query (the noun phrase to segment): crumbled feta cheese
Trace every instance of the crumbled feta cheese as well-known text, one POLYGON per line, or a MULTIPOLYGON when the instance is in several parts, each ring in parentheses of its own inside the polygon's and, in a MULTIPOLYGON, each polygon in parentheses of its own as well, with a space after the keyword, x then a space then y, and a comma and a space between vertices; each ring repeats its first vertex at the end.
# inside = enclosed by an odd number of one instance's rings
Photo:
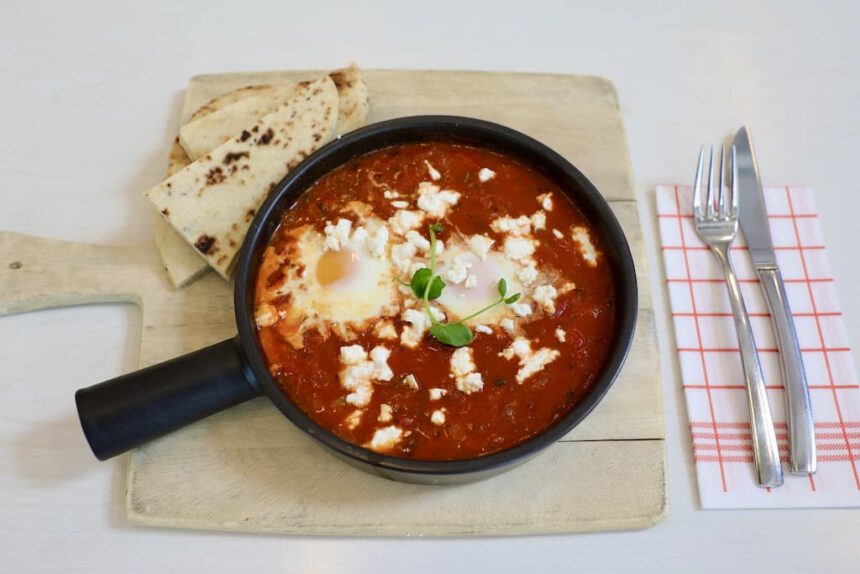
POLYGON ((531 348, 530 342, 526 339, 522 337, 517 337, 509 347, 501 353, 506 359, 511 359, 515 356, 519 358, 519 367, 516 377, 517 382, 521 384, 530 377, 544 369, 546 365, 555 360, 561 354, 557 350, 544 347, 535 352, 531 348))
POLYGON ((566 334, 564 330, 558 327, 555 331, 555 335, 558 340, 563 343, 566 341, 566 334))
POLYGON ((363 362, 367 360, 368 355, 362 346, 357 344, 355 345, 345 346, 340 348, 340 362, 346 365, 355 365, 363 362))
POLYGON ((509 216, 503 216, 496 219, 491 222, 490 226, 492 230, 498 233, 507 233, 516 236, 528 235, 531 231, 531 220, 528 216, 523 215, 517 218, 513 218, 509 216))
POLYGON ((358 226, 353 232, 350 239, 350 243, 359 244, 366 241, 369 235, 367 231, 363 226, 358 226))
POLYGON ((376 430, 370 442, 367 446, 371 449, 377 451, 386 451, 392 449, 403 437, 403 430, 396 426, 393 425, 381 428, 376 430))
POLYGON ((561 239, 564 237, 563 233, 557 229, 554 228, 552 231, 553 234, 556 238, 561 239))
POLYGON ((389 380, 394 376, 387 363, 390 353, 385 347, 377 346, 372 349, 368 358, 368 353, 359 345, 351 345, 340 348, 340 360, 346 366, 339 374, 341 386, 346 390, 351 391, 346 398, 346 403, 359 407, 365 407, 370 402, 373 391, 372 380, 389 380))
POLYGON ((398 335, 394 324, 387 319, 376 324, 374 331, 374 334, 381 339, 390 339, 388 340, 398 339, 398 335))
POLYGON ((275 325, 279 319, 279 315, 275 307, 268 303, 262 303, 255 309, 255 321, 258 327, 269 327, 275 325))
POLYGON ((383 193, 384 198, 389 199, 394 199, 400 197, 400 195, 397 191, 391 190, 386 189, 383 193))
POLYGON ((407 272, 413 263, 411 258, 416 255, 417 251, 416 246, 408 242, 397 244, 392 246, 391 251, 391 260, 395 267, 402 273, 407 272))
POLYGON ((515 327, 514 321, 509 318, 505 318, 500 321, 500 326, 506 331, 510 333, 514 331, 515 327))
POLYGON ((478 333, 487 334, 492 334, 493 332, 491 328, 486 325, 481 324, 474 326, 474 330, 478 333))
POLYGON ((360 409, 356 409, 346 417, 345 422, 348 429, 353 430, 359 425, 364 411, 360 409))
POLYGON ((424 214, 419 211, 401 210, 395 212, 393 216, 388 221, 392 231, 397 234, 405 236, 407 232, 420 226, 424 219, 424 214))
POLYGON ((532 295, 533 299, 548 313, 554 313, 556 309, 555 306, 555 299, 558 293, 556 289, 551 285, 539 285, 534 291, 532 295))
POLYGON ((392 407, 388 404, 384 403, 380 405, 380 413, 377 420, 384 423, 393 420, 393 412, 392 407))
POLYGON ((517 261, 525 259, 531 256, 535 250, 535 243, 533 240, 522 237, 510 236, 505 239, 504 248, 505 255, 512 260, 517 261))
POLYGON ((523 285, 531 285, 537 278, 538 273, 533 261, 528 261, 527 264, 519 268, 516 272, 516 276, 523 285))
MULTIPOLYGON (((469 274, 464 282, 464 286, 469 289, 477 287, 477 276, 469 274)), ((465 297, 465 294, 461 293, 461 297, 465 297)))
POLYGON ((537 197, 538 202, 540 203, 542 208, 547 211, 552 211, 554 207, 552 197, 552 192, 547 192, 549 193, 542 194, 537 197))
POLYGON ((492 246, 495 242, 494 240, 485 235, 476 234, 468 237, 468 243, 470 248, 481 260, 485 260, 492 246))
POLYGON ((433 181, 437 181, 441 179, 441 175, 427 160, 423 160, 426 166, 430 177, 433 181))
POLYGON ((481 374, 476 372, 471 372, 464 376, 456 378, 456 385, 457 389, 465 394, 472 394, 470 393, 481 391, 484 385, 481 374))
POLYGON ((445 408, 433 411, 430 418, 432 423, 438 426, 444 425, 446 419, 445 408))
POLYGON ((441 397, 447 394, 447 390, 440 388, 432 388, 428 390, 429 396, 430 401, 436 401, 441 399, 441 397))
POLYGON ((325 237, 323 246, 325 250, 335 251, 339 251, 342 245, 349 242, 352 223, 350 220, 343 219, 339 219, 337 224, 327 223, 324 229, 324 233, 325 237))
POLYGON ((591 240, 587 228, 580 226, 575 226, 572 231, 572 238, 579 246, 581 255, 590 267, 595 267, 597 264, 597 252, 591 240))
POLYGON ((481 182, 486 182, 492 179, 496 176, 496 172, 488 168, 481 168, 478 173, 478 177, 481 182))
POLYGON ((431 314, 436 321, 440 322, 444 322, 446 319, 446 315, 440 308, 431 305, 429 308, 431 314))
POLYGON ((405 209, 409 206, 409 202, 401 200, 396 200, 391 202, 392 207, 396 208, 397 209, 405 209))
POLYGON ((446 277, 452 284, 459 284, 464 282, 468 276, 468 270, 472 267, 472 263, 468 261, 460 255, 457 255, 448 269, 446 273, 446 277))
POLYGON ((389 238, 389 233, 387 227, 382 224, 374 233, 367 238, 366 242, 366 246, 368 250, 374 257, 381 258, 385 257, 385 248, 389 238))
POLYGON ((403 379, 403 383, 408 387, 414 390, 418 390, 419 386, 417 380, 413 374, 407 374, 403 379))
POLYGON ((473 360, 473 350, 468 347, 460 347, 455 350, 450 360, 451 372, 454 377, 458 377, 463 376, 475 370, 476 366, 473 360))
POLYGON ((423 310, 411 309, 406 309, 403 313, 401 317, 408 325, 404 327, 401 333, 401 344, 410 348, 416 348, 422 340, 426 331, 431 327, 431 320, 423 310))
POLYGON ((515 303, 510 305, 510 309, 514 312, 514 314, 520 317, 526 317, 532 314, 532 309, 530 305, 525 303, 515 303))
POLYGON ((532 227, 536 231, 545 229, 546 225, 546 213, 543 211, 537 211, 532 215, 530 219, 532 227))
POLYGON ((419 208, 432 217, 438 219, 444 218, 449 208, 457 203, 460 197, 460 193, 449 190, 440 190, 439 186, 428 182, 420 182, 418 189, 418 199, 417 204, 419 208))
POLYGON ((416 248, 429 253, 430 247, 430 241, 415 230, 412 230, 406 233, 406 238, 408 242, 416 247, 416 248))

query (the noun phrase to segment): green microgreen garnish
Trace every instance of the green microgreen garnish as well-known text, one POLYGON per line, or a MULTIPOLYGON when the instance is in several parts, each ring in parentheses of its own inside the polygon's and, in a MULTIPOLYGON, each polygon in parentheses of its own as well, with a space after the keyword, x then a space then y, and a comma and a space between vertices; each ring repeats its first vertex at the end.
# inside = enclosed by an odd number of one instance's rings
POLYGON ((429 226, 430 244, 430 259, 429 266, 416 270, 408 284, 402 281, 399 283, 409 286, 417 298, 421 299, 426 313, 431 321, 430 334, 437 340, 444 344, 455 347, 461 347, 470 344, 474 338, 472 331, 463 323, 501 304, 512 304, 519 300, 521 294, 517 293, 507 297, 507 283, 504 277, 500 279, 497 286, 499 299, 483 308, 455 322, 450 323, 438 321, 432 313, 429 302, 440 297, 446 285, 442 279, 435 274, 436 266, 436 235, 441 233, 445 230, 438 222, 429 226))

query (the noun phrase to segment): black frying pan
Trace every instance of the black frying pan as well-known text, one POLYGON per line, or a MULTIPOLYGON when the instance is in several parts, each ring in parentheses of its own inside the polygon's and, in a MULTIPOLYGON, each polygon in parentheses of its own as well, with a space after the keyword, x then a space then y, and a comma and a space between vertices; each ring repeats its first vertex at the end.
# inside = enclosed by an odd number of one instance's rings
POLYGON ((160 364, 77 391, 75 396, 82 428, 95 455, 103 461, 205 417, 265 393, 295 426, 345 461, 374 474, 401 481, 432 484, 468 482, 495 474, 531 457, 566 434, 584 418, 603 397, 619 373, 632 342, 636 323, 638 296, 633 260, 624 233, 606 201, 580 171, 548 147, 521 133, 496 124, 469 118, 445 116, 417 116, 377 123, 354 132, 323 147, 295 168, 271 193, 252 222, 238 258, 235 275, 234 304, 238 335, 234 338, 160 364), (393 457, 371 451, 346 441, 315 423, 292 403, 269 374, 257 336, 253 310, 254 284, 261 256, 282 215, 320 177, 353 158, 394 144, 443 140, 488 148, 520 159, 551 177, 574 201, 600 233, 606 261, 615 273, 616 330, 605 365, 584 399, 546 431, 517 446, 486 456, 454 461, 424 461, 393 457))

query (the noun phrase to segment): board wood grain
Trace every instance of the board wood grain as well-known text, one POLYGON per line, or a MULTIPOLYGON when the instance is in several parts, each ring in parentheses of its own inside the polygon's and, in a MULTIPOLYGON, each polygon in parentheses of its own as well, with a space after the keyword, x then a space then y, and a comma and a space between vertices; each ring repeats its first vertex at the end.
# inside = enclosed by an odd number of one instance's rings
MULTIPOLYGON (((658 359, 642 238, 632 187, 623 129, 614 90, 609 82, 593 77, 455 72, 367 71, 372 98, 371 120, 427 113, 470 115, 510 125, 546 142, 574 162, 606 194, 629 239, 637 265, 640 294, 639 322, 633 348, 620 377, 596 410, 570 434, 533 460, 494 479, 459 487, 430 487, 394 483, 357 471, 329 455, 290 425, 266 399, 259 399, 203 421, 130 453, 126 505, 131 522, 151 526, 304 534, 367 535, 497 535, 641 528, 657 523, 666 513, 666 468, 658 359)), ((14 264, 0 266, 0 314, 82 303, 128 301, 142 306, 141 367, 161 361, 235 335, 230 285, 211 272, 181 291, 172 290, 162 270, 154 244, 121 247, 77 244, 0 232, 0 256, 14 264)), ((189 84, 182 119, 213 97, 243 85, 313 77, 314 71, 196 76, 189 84)))

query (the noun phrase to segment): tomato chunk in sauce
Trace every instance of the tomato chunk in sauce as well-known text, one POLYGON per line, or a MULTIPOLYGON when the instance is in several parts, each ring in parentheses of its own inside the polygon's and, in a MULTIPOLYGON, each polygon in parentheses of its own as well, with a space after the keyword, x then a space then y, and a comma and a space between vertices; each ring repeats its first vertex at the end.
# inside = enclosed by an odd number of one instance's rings
POLYGON ((547 429, 583 398, 603 366, 614 332, 614 280, 594 226, 555 183, 522 161, 488 150, 441 141, 393 146, 354 159, 320 178, 285 214, 264 253, 256 281, 255 314, 259 336, 270 371, 290 400, 318 424, 352 443, 393 456, 424 460, 450 460, 481 456, 512 447, 547 429), (499 279, 505 279, 507 298, 519 292, 519 300, 496 305, 464 322, 475 336, 470 344, 457 348, 441 343, 427 331, 434 322, 455 323, 499 299, 499 279), (417 270, 430 267, 430 225, 439 224, 434 271, 445 284, 442 295, 425 306, 408 285, 417 270))

